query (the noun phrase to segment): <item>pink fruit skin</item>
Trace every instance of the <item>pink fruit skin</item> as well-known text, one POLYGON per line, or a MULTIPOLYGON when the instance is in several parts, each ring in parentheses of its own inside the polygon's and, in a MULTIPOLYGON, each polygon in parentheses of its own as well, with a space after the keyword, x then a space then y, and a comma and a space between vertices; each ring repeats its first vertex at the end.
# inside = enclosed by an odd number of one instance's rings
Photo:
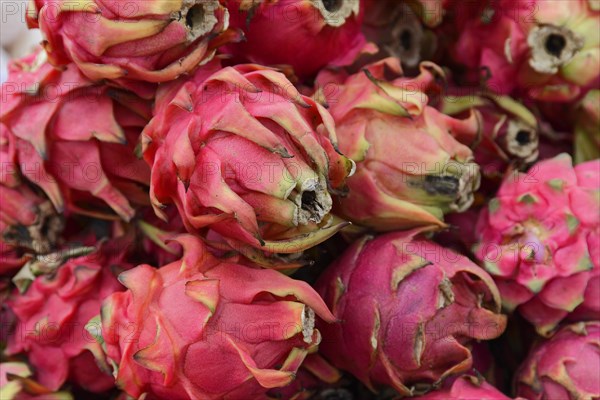
POLYGON ((488 86, 497 93, 509 94, 515 91, 534 99, 546 101, 568 102, 578 98, 587 87, 597 87, 600 67, 600 41, 598 35, 600 24, 600 10, 587 0, 559 1, 535 0, 501 0, 493 3, 455 2, 454 13, 460 16, 456 23, 459 30, 458 40, 452 54, 456 60, 473 69, 485 68, 489 75, 488 86), (547 45, 551 33, 543 33, 544 29, 551 29, 567 40, 558 51, 559 57, 552 57, 547 45), (552 66, 541 65, 540 58, 552 58, 552 66), (571 43, 576 50, 567 56, 571 43), (542 33, 538 38, 537 33, 542 33))
POLYGON ((517 372, 515 383, 517 393, 530 400, 558 399, 565 400, 592 399, 600 397, 600 349, 600 322, 594 321, 585 323, 582 322, 566 326, 559 331, 550 339, 542 342, 533 348, 528 357, 517 372))
POLYGON ((247 40, 226 46, 224 52, 231 54, 238 60, 266 65, 279 65, 284 64, 292 66, 295 74, 302 78, 314 76, 319 70, 327 66, 342 66, 351 64, 365 46, 366 41, 361 31, 361 25, 363 17, 362 0, 341 0, 343 10, 348 7, 348 13, 339 11, 333 12, 330 17, 325 17, 316 5, 325 3, 321 0, 290 0, 260 1, 248 12, 244 3, 251 3, 246 0, 228 0, 227 4, 231 17, 231 25, 244 31, 247 40))
POLYGON ((324 337, 319 351, 335 366, 350 372, 373 390, 389 385, 403 395, 415 395, 420 392, 408 389, 418 384, 419 390, 430 389, 449 375, 466 372, 472 367, 472 356, 468 346, 473 339, 485 340, 497 337, 505 330, 506 318, 500 314, 500 298, 497 288, 488 274, 466 258, 426 240, 414 238, 416 230, 387 234, 376 238, 366 237, 358 241, 324 272, 315 286, 340 323, 318 325, 324 337))
POLYGON ((86 77, 94 81, 109 80, 114 84, 137 91, 141 96, 151 98, 152 92, 148 90, 148 82, 166 82, 190 72, 203 62, 208 61, 214 54, 215 48, 223 38, 219 36, 226 30, 228 22, 228 12, 219 0, 168 1, 158 0, 94 0, 83 2, 70 2, 66 0, 32 0, 28 6, 27 21, 30 28, 40 28, 45 38, 43 44, 51 63, 58 66, 64 66, 74 62, 86 77), (204 21, 197 21, 202 16, 204 21))
POLYGON ((102 330, 108 358, 117 368, 115 372, 118 386, 135 398, 147 392, 148 399, 265 399, 267 390, 289 384, 310 349, 314 350, 320 339, 320 334, 310 323, 312 310, 323 319, 332 322, 334 318, 323 302, 310 286, 272 270, 258 269, 219 260, 211 256, 198 238, 186 235, 177 239, 184 249, 183 259, 157 269, 144 264, 122 274, 119 279, 129 290, 111 296, 105 301, 102 311, 102 330))
POLYGON ((473 201, 473 191, 479 186, 479 167, 473 162, 473 152, 459 140, 473 141, 479 134, 480 120, 478 112, 473 112, 468 118, 461 120, 443 114, 429 104, 429 94, 439 92, 443 73, 437 65, 428 62, 420 64, 420 75, 414 78, 404 77, 398 59, 388 58, 367 67, 362 71, 350 76, 325 69, 317 79, 317 97, 326 102, 335 121, 341 152, 357 163, 356 173, 348 179, 349 195, 338 198, 336 211, 353 222, 381 231, 428 226, 444 227, 443 214, 453 211, 464 211, 473 201))
POLYGON ((88 207, 105 208, 108 204, 123 220, 130 220, 135 213, 134 204, 148 204, 146 188, 149 183, 149 170, 143 161, 135 157, 134 150, 138 136, 150 115, 150 105, 130 93, 94 84, 83 76, 72 63, 61 72, 46 62, 43 51, 38 50, 32 54, 11 64, 9 78, 2 86, 3 106, 0 112, 0 123, 4 124, 15 145, 15 162, 21 174, 43 189, 58 211, 66 210, 93 214, 93 210, 84 210, 78 203, 88 207))
POLYGON ((167 219, 162 210, 164 205, 175 204, 188 230, 194 234, 210 228, 234 243, 236 250, 246 246, 277 253, 293 253, 312 246, 334 234, 341 225, 325 224, 333 217, 329 213, 332 203, 330 191, 344 191, 346 177, 352 172, 353 162, 335 151, 336 140, 333 120, 326 109, 307 96, 302 96, 282 73, 255 65, 241 65, 221 69, 219 62, 213 62, 198 70, 192 77, 161 86, 157 94, 155 115, 143 132, 143 156, 152 169, 150 196, 157 215, 167 219))
POLYGON ((30 257, 24 253, 41 253, 48 252, 56 240, 58 231, 62 229, 60 220, 55 214, 52 206, 48 200, 36 193, 23 182, 18 170, 16 158, 15 138, 11 136, 5 125, 0 122, 0 163, 1 167, 0 176, 0 197, 1 201, 0 214, 0 276, 12 272, 25 264, 30 257))
POLYGON ((111 375, 101 371, 94 362, 94 357, 88 349, 94 341, 94 337, 85 330, 85 325, 100 312, 101 302, 110 294, 122 290, 115 273, 131 267, 123 259, 123 251, 117 251, 117 245, 109 242, 95 253, 69 260, 62 265, 52 274, 37 277, 22 295, 16 290, 7 304, 16 317, 15 329, 8 338, 7 353, 11 355, 25 353, 36 372, 36 379, 43 385, 53 390, 57 390, 68 380, 94 392, 104 391, 114 386, 114 380, 111 375))
MULTIPOLYGON (((480 378, 466 375, 457 379, 450 388, 446 389, 433 391, 425 395, 413 398, 416 400, 509 400, 513 399, 505 395, 491 385, 480 378)), ((519 397, 514 400, 526 400, 519 397)))
POLYGON ((587 309, 598 310, 598 298, 593 293, 599 291, 597 275, 600 268, 598 244, 600 239, 599 189, 600 185, 600 164, 598 160, 580 164, 573 168, 570 156, 563 154, 554 158, 537 163, 528 172, 506 177, 496 196, 481 213, 476 228, 479 241, 474 248, 475 255, 494 278, 502 294, 503 304, 508 311, 517 309, 543 335, 549 335, 558 323, 579 307, 582 314, 592 318, 587 309))

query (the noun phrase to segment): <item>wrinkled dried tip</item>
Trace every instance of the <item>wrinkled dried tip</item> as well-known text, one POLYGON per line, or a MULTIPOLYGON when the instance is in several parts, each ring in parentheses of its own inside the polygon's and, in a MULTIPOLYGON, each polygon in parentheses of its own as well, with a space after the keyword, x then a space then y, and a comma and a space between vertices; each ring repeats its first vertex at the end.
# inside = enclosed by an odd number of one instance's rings
POLYGON ((304 342, 311 344, 313 341, 313 336, 315 324, 315 312, 309 307, 305 305, 302 315, 302 333, 304 342))
POLYGON ((192 42, 202 37, 212 31, 215 26, 218 22, 215 12, 220 6, 219 0, 184 0, 183 5, 181 9, 174 18, 181 21, 185 26, 188 31, 187 38, 188 42, 192 42))
POLYGON ((64 222, 60 215, 58 215, 50 202, 45 202, 38 206, 36 222, 29 226, 16 225, 10 227, 4 235, 5 241, 30 250, 35 254, 45 254, 50 252, 58 242, 64 226, 64 222))
POLYGON ((331 211, 332 205, 332 199, 323 180, 309 179, 303 183, 300 193, 295 191, 291 198, 297 206, 297 214, 294 222, 296 226, 301 225, 306 225, 311 222, 316 223, 320 223, 327 214, 331 211))
POLYGON ((335 27, 339 27, 343 25, 347 19, 353 14, 358 16, 360 9, 360 0, 312 0, 314 6, 319 10, 326 24, 335 27))
POLYGON ((389 54, 400 59, 401 63, 408 67, 416 67, 421 60, 421 47, 424 35, 424 31, 420 19, 407 4, 402 3, 400 6, 400 11, 398 16, 391 31, 391 42, 383 46, 389 54))
POLYGON ((510 157, 529 163, 534 161, 538 158, 539 152, 538 148, 539 142, 539 138, 537 130, 517 120, 509 120, 507 132, 503 144, 504 149, 510 157))
POLYGON ((544 25, 533 28, 527 39, 528 44, 531 49, 531 56, 529 60, 530 66, 536 71, 540 73, 553 74, 557 73, 559 68, 571 61, 575 54, 583 48, 584 42, 583 37, 564 27, 560 27, 552 25, 544 25))
POLYGON ((456 200, 450 207, 451 210, 457 212, 462 212, 468 209, 472 204, 474 200, 474 192, 479 188, 481 180, 480 169, 477 163, 469 162, 458 166, 459 169, 462 173, 458 181, 458 190, 456 200))

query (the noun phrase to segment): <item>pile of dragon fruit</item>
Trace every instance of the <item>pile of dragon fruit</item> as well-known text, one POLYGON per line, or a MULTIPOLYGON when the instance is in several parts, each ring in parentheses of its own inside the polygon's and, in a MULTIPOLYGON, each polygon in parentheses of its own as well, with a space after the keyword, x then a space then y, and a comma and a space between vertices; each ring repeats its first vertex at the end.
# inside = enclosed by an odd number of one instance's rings
POLYGON ((547 400, 591 400, 600 398, 600 1, 587 0, 30 0, 22 14, 30 29, 39 29, 44 39, 29 55, 10 63, 8 80, 2 85, 0 117, 0 396, 1 400, 133 399, 158 400, 252 399, 390 400, 410 397, 423 400, 508 399, 547 400))

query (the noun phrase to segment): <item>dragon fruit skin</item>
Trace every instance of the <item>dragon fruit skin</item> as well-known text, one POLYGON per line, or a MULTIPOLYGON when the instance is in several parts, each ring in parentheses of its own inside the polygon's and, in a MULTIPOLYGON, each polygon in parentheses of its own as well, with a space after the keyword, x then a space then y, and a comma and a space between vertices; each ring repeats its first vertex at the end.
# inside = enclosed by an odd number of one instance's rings
POLYGON ((44 190, 58 211, 94 212, 80 208, 77 203, 97 204, 100 209, 108 205, 124 220, 130 220, 135 213, 134 204, 147 204, 147 188, 150 178, 149 170, 145 163, 135 157, 134 150, 137 138, 150 116, 150 105, 130 93, 94 84, 88 80, 71 64, 63 71, 57 70, 45 61, 45 52, 38 50, 32 54, 11 64, 9 80, 2 85, 3 108, 0 112, 0 121, 13 138, 16 151, 15 160, 21 174, 44 190), (75 115, 85 115, 85 119, 72 118, 75 115))
POLYGON ((170 81, 190 72, 198 66, 212 58, 228 26, 228 13, 221 0, 91 0, 81 1, 59 0, 31 0, 27 12, 27 21, 30 28, 40 28, 44 37, 43 47, 48 53, 50 63, 59 66, 65 66, 72 62, 92 81, 106 80, 129 89, 140 89, 150 97, 152 93, 147 91, 139 81, 156 83, 170 81))
POLYGON ((291 65, 297 77, 306 78, 313 76, 321 69, 327 66, 342 66, 351 64, 367 44, 361 30, 361 25, 363 17, 362 4, 364 0, 337 0, 333 2, 329 0, 226 0, 231 17, 231 25, 244 31, 246 40, 226 46, 224 51, 243 61, 267 65, 291 65))
POLYGON ((581 322, 564 327, 548 340, 542 342, 533 348, 528 357, 517 372, 515 383, 517 393, 530 400, 555 399, 573 400, 580 399, 591 399, 600 397, 600 352, 599 348, 600 340, 600 322, 596 321, 581 322))
MULTIPOLYGON (((67 380, 75 383, 91 392, 102 392, 115 386, 113 377, 100 370, 96 365, 91 351, 94 338, 86 332, 85 327, 91 318, 99 314, 102 301, 112 293, 123 290, 117 279, 116 274, 131 267, 125 260, 125 253, 115 241, 103 244, 98 250, 89 254, 67 260, 52 273, 36 277, 22 294, 16 289, 7 303, 17 319, 15 329, 8 338, 7 351, 9 355, 26 353, 40 383, 52 390, 57 390, 67 380)), ((50 254, 47 261, 52 261, 50 254)))
POLYGON ((199 70, 189 79, 162 86, 157 95, 155 116, 143 132, 144 157, 152 169, 150 196, 157 215, 164 217, 161 208, 168 204, 176 204, 188 230, 193 233, 209 227, 230 241, 237 251, 245 246, 275 253, 293 253, 320 243, 338 231, 345 223, 337 223, 329 212, 332 206, 331 191, 343 191, 345 179, 353 170, 354 164, 335 150, 336 139, 333 120, 325 108, 307 97, 300 95, 291 83, 280 72, 255 65, 240 65, 223 69, 215 62, 199 70))
MULTIPOLYGON (((480 113, 482 121, 482 135, 475 142, 465 143, 474 148, 475 161, 480 165, 482 176, 490 180, 500 180, 509 167, 521 168, 537 160, 539 153, 539 128, 536 116, 522 104, 509 96, 493 95, 485 95, 474 92, 463 96, 449 92, 443 99, 440 109, 443 113, 453 116, 461 116, 475 108, 480 113)), ((456 88, 459 93, 465 91, 465 87, 461 89, 456 88)), ((470 88, 465 92, 471 92, 470 88)))
POLYGON ((418 233, 414 230, 387 234, 376 238, 366 237, 358 241, 324 272, 315 286, 340 323, 334 324, 316 324, 324 335, 319 352, 336 367, 347 370, 373 390, 389 385, 403 395, 414 395, 439 383, 448 376, 468 371, 473 363, 468 344, 472 339, 483 340, 496 338, 505 330, 506 318, 499 313, 501 305, 498 290, 488 274, 466 258, 426 240, 413 238, 418 233))
POLYGON ((577 112, 576 110, 577 119, 574 131, 575 135, 574 144, 574 159, 576 164, 600 158, 600 89, 595 89, 588 92, 577 106, 577 112))
POLYGON ((43 254, 49 252, 57 242, 59 234, 62 229, 62 220, 57 214, 49 201, 29 188, 22 180, 16 164, 16 151, 13 139, 4 125, 0 123, 0 164, 2 169, 0 173, 0 197, 1 201, 0 214, 0 276, 9 273, 23 266, 30 257, 28 254, 43 254))
POLYGON ((455 59, 473 69, 485 68, 489 74, 488 86, 497 93, 509 94, 516 90, 536 100, 566 102, 576 99, 585 88, 598 84, 600 65, 600 11, 593 6, 593 2, 586 0, 563 1, 529 0, 501 0, 490 4, 482 3, 478 7, 472 2, 456 2, 455 13, 461 15, 458 23, 459 35, 453 54, 455 59))
MULTIPOLYGON (((597 275, 599 255, 597 243, 600 239, 599 193, 600 183, 600 160, 580 164, 573 168, 570 156, 563 154, 551 159, 542 161, 534 165, 528 173, 507 175, 496 196, 480 214, 476 230, 479 240, 474 249, 475 255, 494 278, 502 294, 503 304, 508 311, 518 310, 543 335, 548 335, 559 322, 584 303, 587 290, 591 293, 599 291, 599 279, 590 279, 597 275)), ((593 308, 593 295, 588 295, 589 303, 593 308)))
POLYGON ((116 367, 115 376, 119 387, 136 398, 146 392, 149 399, 163 398, 176 399, 263 398, 270 388, 282 387, 292 382, 297 370, 309 351, 314 351, 320 340, 320 333, 314 329, 314 313, 331 323, 334 319, 324 303, 309 285, 269 269, 257 269, 216 259, 208 253, 201 240, 191 235, 183 235, 177 239, 185 249, 183 259, 157 269, 144 264, 124 273, 118 278, 129 290, 110 296, 102 307, 102 334, 108 360, 116 367))
POLYGON ((73 396, 67 392, 54 392, 31 379, 32 373, 31 369, 27 364, 20 362, 2 362, 0 365, 0 398, 8 400, 73 400, 73 396), (10 373, 11 379, 8 378, 10 373))
MULTIPOLYGON (((446 389, 433 391, 422 396, 415 397, 414 400, 477 400, 481 399, 490 400, 512 400, 493 386, 483 380, 474 376, 468 375, 463 375, 454 382, 450 388, 446 389)), ((526 399, 518 398, 514 400, 524 400, 526 399)))
POLYGON ((336 201, 336 211, 353 222, 378 230, 404 229, 424 225, 443 227, 443 214, 454 211, 463 211, 471 205, 474 191, 479 185, 479 168, 473 161, 472 151, 453 137, 471 141, 479 135, 480 117, 475 110, 467 119, 459 120, 445 115, 428 105, 427 91, 440 89, 437 84, 443 72, 433 63, 421 63, 421 72, 415 79, 400 77, 390 82, 383 80, 386 73, 402 76, 398 60, 390 58, 367 67, 367 72, 362 71, 348 77, 326 71, 319 76, 317 97, 326 102, 335 121, 341 152, 356 162, 358 171, 348 180, 349 194, 336 201))

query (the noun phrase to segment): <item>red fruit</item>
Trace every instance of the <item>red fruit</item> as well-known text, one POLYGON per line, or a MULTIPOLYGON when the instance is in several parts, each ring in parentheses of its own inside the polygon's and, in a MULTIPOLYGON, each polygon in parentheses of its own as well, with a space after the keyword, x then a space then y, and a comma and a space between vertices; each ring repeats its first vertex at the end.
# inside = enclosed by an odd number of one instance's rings
POLYGON ((486 340, 497 337, 505 330, 506 318, 500 312, 500 298, 497 288, 488 274, 466 258, 426 240, 414 238, 416 231, 387 234, 376 238, 367 237, 357 242, 327 269, 316 284, 317 289, 340 322, 333 324, 317 324, 324 335, 320 351, 334 366, 350 372, 374 391, 389 385, 403 395, 414 395, 438 385, 448 376, 468 371, 472 365, 472 356, 468 346, 473 339, 486 340))
MULTIPOLYGON (((511 398, 505 395, 491 385, 487 383, 481 378, 473 377, 475 376, 465 375, 455 381, 450 388, 441 390, 433 391, 423 396, 414 397, 415 400, 511 400, 511 398)), ((514 400, 524 400, 526 399, 518 398, 514 400)))
POLYGON ((277 65, 284 64, 291 65, 298 76, 304 78, 313 76, 321 69, 327 66, 341 66, 351 64, 367 43, 361 31, 362 13, 360 0, 227 0, 227 6, 231 15, 231 25, 244 31, 246 37, 245 41, 227 46, 225 52, 233 54, 237 59, 267 65, 277 65))
POLYGON ((103 203, 109 206, 124 220, 130 220, 135 212, 133 204, 147 204, 147 185, 149 181, 149 171, 144 162, 136 158, 134 150, 141 128, 148 122, 150 105, 129 93, 94 84, 87 80, 72 63, 62 71, 56 69, 45 61, 45 53, 40 50, 11 64, 9 80, 2 85, 3 106, 0 112, 0 123, 4 124, 15 145, 15 162, 24 176, 44 190, 58 211, 67 210, 89 214, 98 213, 103 203))
POLYGON ((213 57, 216 48, 223 39, 222 34, 228 27, 228 13, 220 0, 33 0, 28 3, 27 21, 30 28, 40 28, 44 37, 43 45, 49 56, 49 60, 53 65, 65 66, 73 62, 82 73, 93 81, 107 80, 126 88, 140 89, 140 92, 151 97, 152 93, 147 91, 139 81, 156 83, 169 81, 190 72, 213 57))
POLYGON ((535 346, 517 373, 515 382, 517 393, 530 400, 558 399, 565 400, 594 399, 600 397, 600 334, 600 322, 595 321, 586 323, 582 322, 564 327, 550 339, 542 342, 535 346))
POLYGON ((588 295, 590 307, 598 309, 598 300, 592 300, 595 296, 586 294, 600 291, 599 279, 592 279, 600 268, 600 254, 597 244, 600 240, 600 160, 592 161, 573 167, 571 157, 565 154, 537 163, 526 173, 507 175, 496 196, 480 214, 476 230, 479 240, 473 251, 485 268, 494 278, 500 290, 504 308, 509 312, 517 309, 543 335, 549 335, 558 323, 583 304, 588 295))
POLYGON ((70 259, 58 267, 53 263, 60 262, 60 258, 53 258, 86 249, 68 249, 59 254, 48 255, 44 260, 48 269, 46 274, 35 277, 22 294, 15 290, 8 304, 16 318, 15 330, 10 334, 6 351, 10 355, 25 353, 36 372, 36 378, 43 385, 52 390, 57 390, 68 380, 81 386, 90 391, 99 392, 109 389, 114 386, 114 379, 95 365, 93 354, 89 351, 95 339, 86 331, 86 324, 100 312, 101 302, 109 295, 122 289, 115 274, 131 266, 124 261, 125 254, 113 241, 86 255, 70 259))
POLYGON ((111 296, 105 301, 102 311, 102 333, 108 359, 114 367, 118 387, 137 398, 145 394, 147 399, 247 399, 262 398, 269 389, 286 386, 292 382, 298 369, 309 351, 314 351, 320 340, 320 333, 314 329, 314 313, 331 323, 334 319, 324 303, 307 283, 294 280, 273 270, 258 269, 222 261, 211 256, 198 238, 193 236, 182 236, 177 239, 185 249, 182 259, 157 269, 144 264, 124 273, 118 278, 129 290, 111 296))
POLYGON ((282 73, 255 65, 241 65, 222 69, 216 62, 198 70, 189 80, 181 80, 161 87, 157 95, 155 116, 143 132, 144 157, 152 169, 150 196, 157 215, 167 219, 162 210, 165 205, 175 204, 188 230, 197 234, 209 227, 228 240, 235 250, 250 247, 273 253, 294 253, 315 245, 330 237, 346 224, 337 222, 330 213, 332 205, 331 191, 343 191, 346 177, 353 172, 354 163, 335 151, 336 140, 333 121, 325 108, 298 92, 282 73))

